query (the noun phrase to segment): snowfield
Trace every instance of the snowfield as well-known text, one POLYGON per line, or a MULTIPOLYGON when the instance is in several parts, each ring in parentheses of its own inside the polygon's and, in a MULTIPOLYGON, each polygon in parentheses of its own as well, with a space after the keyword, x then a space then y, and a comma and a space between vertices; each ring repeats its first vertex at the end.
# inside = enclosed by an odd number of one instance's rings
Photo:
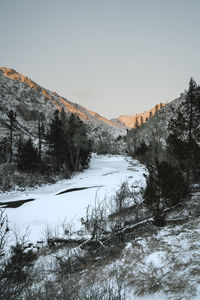
POLYGON ((110 199, 119 188, 123 181, 127 181, 129 186, 133 186, 136 190, 145 186, 145 179, 144 175, 146 172, 146 168, 137 161, 130 158, 118 155, 114 156, 101 156, 93 155, 91 160, 89 169, 75 175, 70 179, 63 180, 51 185, 45 185, 39 188, 22 192, 18 191, 0 195, 0 202, 4 202, 31 199, 35 199, 34 201, 28 202, 16 208, 5 208, 10 224, 20 236, 24 235, 27 230, 29 233, 28 240, 34 243, 41 239, 45 239, 47 228, 58 230, 58 225, 62 223, 73 225, 73 230, 78 230, 81 225, 81 218, 85 216, 88 205, 95 207, 96 203, 100 201, 110 199), (56 195, 61 192, 78 188, 89 188, 84 189, 56 195))

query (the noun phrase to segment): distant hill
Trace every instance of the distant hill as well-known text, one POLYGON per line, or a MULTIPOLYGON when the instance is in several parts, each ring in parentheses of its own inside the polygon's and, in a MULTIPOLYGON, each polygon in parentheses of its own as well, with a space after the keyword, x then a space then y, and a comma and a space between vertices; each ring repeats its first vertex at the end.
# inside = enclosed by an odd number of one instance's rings
POLYGON ((135 131, 132 127, 129 131, 128 138, 127 140, 129 145, 129 150, 132 151, 142 143, 146 143, 146 145, 150 145, 151 143, 155 144, 155 141, 159 142, 164 146, 166 145, 166 141, 169 135, 168 124, 172 117, 173 116, 177 114, 179 110, 179 108, 185 96, 181 95, 180 97, 164 105, 159 109, 152 112, 152 116, 141 126, 135 131))
POLYGON ((138 125, 141 125, 142 121, 144 123, 152 116, 156 113, 156 111, 160 109, 166 105, 165 103, 161 103, 156 105, 153 108, 148 111, 134 115, 123 115, 115 119, 113 119, 111 120, 117 124, 126 125, 129 129, 134 128, 137 119, 138 125))

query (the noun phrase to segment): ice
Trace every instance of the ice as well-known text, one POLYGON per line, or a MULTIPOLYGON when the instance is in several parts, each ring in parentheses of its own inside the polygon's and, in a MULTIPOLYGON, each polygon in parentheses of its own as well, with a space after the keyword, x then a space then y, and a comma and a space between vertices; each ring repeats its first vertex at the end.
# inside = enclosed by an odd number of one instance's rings
POLYGON ((23 200, 33 198, 36 200, 28 202, 17 208, 7 208, 6 211, 11 226, 16 228, 20 235, 23 235, 26 228, 28 228, 30 232, 29 239, 32 242, 36 242, 44 237, 44 233, 47 228, 54 228, 60 223, 64 221, 68 223, 73 223, 74 230, 78 230, 80 226, 80 219, 85 216, 87 206, 89 205, 93 207, 95 206, 96 201, 101 201, 105 198, 109 200, 112 195, 118 190, 122 182, 126 180, 131 185, 143 186, 145 183, 144 175, 145 171, 145 167, 135 160, 133 164, 137 164, 137 171, 131 170, 132 159, 119 155, 112 156, 108 155, 102 156, 93 155, 91 161, 89 169, 75 175, 70 180, 63 180, 51 185, 46 185, 30 191, 10 193, 0 195, 0 202, 23 200), (94 187, 88 189, 57 195, 56 194, 62 191, 73 188, 81 188, 83 187, 94 187))

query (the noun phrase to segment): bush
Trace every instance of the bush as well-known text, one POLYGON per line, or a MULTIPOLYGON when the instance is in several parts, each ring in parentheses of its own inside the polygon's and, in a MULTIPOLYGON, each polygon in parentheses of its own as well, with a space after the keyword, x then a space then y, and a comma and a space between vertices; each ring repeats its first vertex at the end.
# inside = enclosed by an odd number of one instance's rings
POLYGON ((24 288, 32 284, 32 280, 34 275, 31 268, 36 257, 36 254, 31 250, 25 250, 23 243, 18 243, 14 246, 11 246, 10 253, 8 257, 5 250, 6 248, 9 235, 9 231, 8 222, 7 218, 1 210, 0 212, 0 299, 8 300, 15 299, 21 295, 24 290, 24 288))

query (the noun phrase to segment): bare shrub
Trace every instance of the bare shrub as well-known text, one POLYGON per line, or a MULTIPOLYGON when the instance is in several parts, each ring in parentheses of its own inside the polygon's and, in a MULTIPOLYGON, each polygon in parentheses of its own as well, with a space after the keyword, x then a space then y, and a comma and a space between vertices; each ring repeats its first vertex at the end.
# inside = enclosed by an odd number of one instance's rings
POLYGON ((32 284, 32 276, 34 276, 34 272, 32 272, 33 261, 35 260, 36 254, 31 250, 26 250, 23 244, 18 243, 10 247, 10 252, 8 252, 8 244, 7 246, 9 229, 8 226, 8 222, 7 218, 1 210, 0 215, 0 299, 8 300, 15 299, 20 296, 26 287, 32 284), (6 256, 6 252, 9 253, 6 256))
POLYGON ((122 183, 119 190, 116 193, 114 197, 115 206, 115 210, 118 211, 120 211, 126 207, 129 206, 129 202, 125 200, 129 200, 130 196, 131 196, 131 192, 129 188, 128 184, 126 181, 122 183))
POLYGON ((105 199, 102 201, 100 201, 96 194, 95 203, 95 207, 93 208, 89 206, 87 208, 86 213, 86 217, 81 219, 82 224, 84 225, 91 235, 92 237, 90 238, 95 239, 100 239, 102 234, 107 232, 107 225, 108 207, 105 199))

